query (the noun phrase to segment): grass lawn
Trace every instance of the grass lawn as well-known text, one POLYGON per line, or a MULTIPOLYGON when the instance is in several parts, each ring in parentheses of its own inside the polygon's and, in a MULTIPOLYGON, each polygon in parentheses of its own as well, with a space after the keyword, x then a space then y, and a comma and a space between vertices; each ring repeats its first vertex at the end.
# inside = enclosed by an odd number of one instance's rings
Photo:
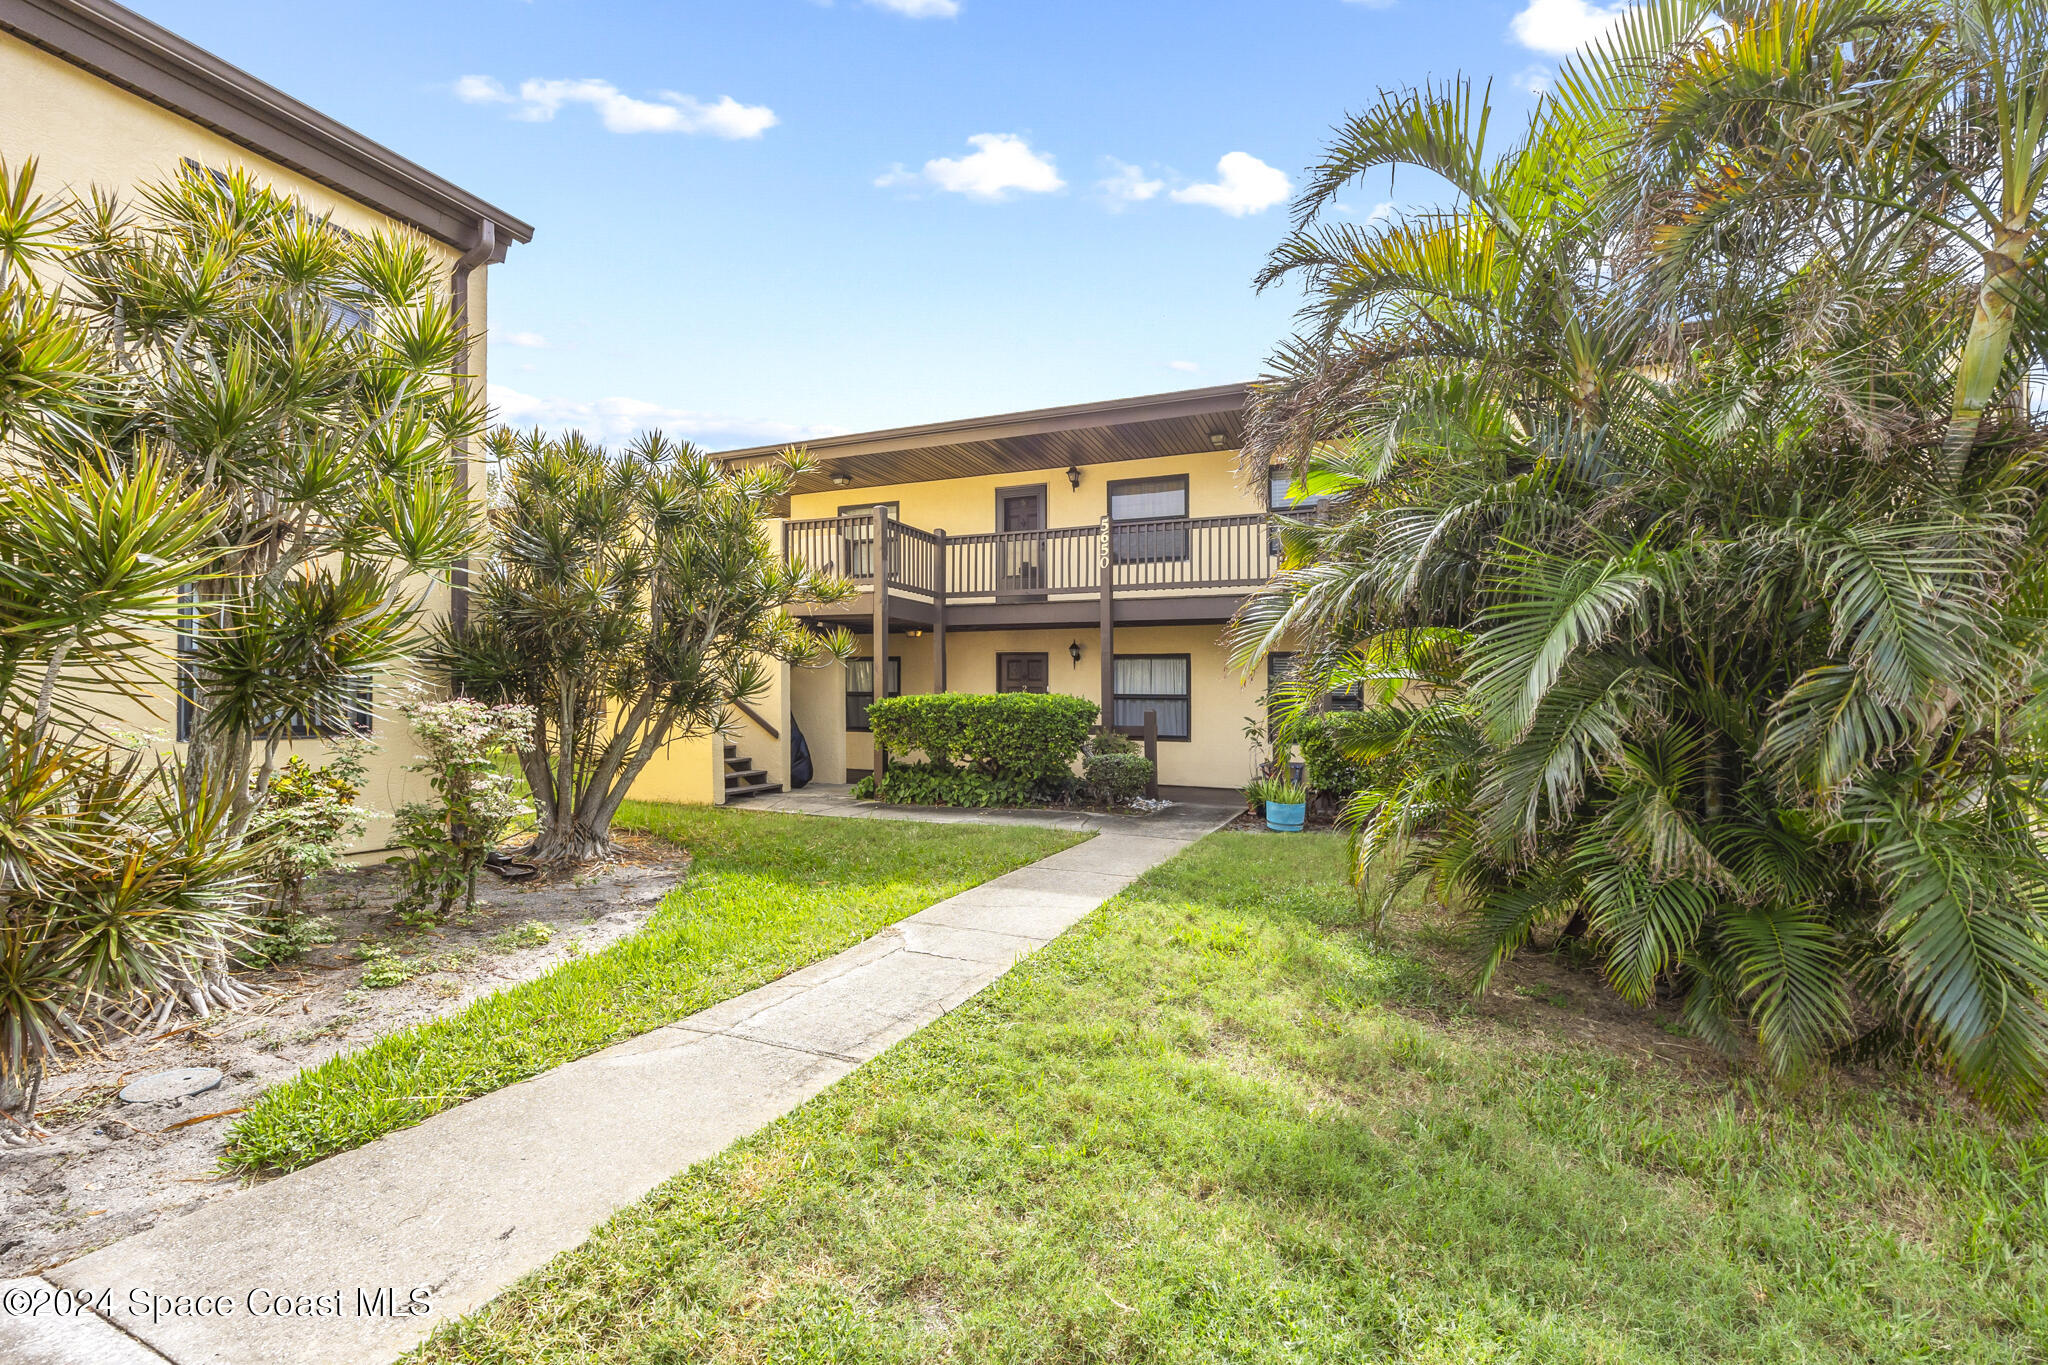
POLYGON ((434 1022, 394 1032, 357 1052, 344 1054, 267 1091, 230 1133, 225 1161, 238 1169, 292 1169, 414 1124, 445 1108, 678 1019, 841 950, 921 908, 1079 841, 1075 834, 1028 828, 833 819, 629 802, 618 822, 681 844, 696 858, 688 880, 666 898, 642 932, 434 1022))
POLYGON ((1589 1041, 1584 1013, 1555 1007, 1556 985, 1473 1004, 1444 975, 1437 946, 1410 933, 1378 948, 1358 929, 1333 837, 1217 834, 1165 866, 970 1003, 719 1158, 682 1174, 476 1316, 445 1328, 420 1354, 428 1362, 1348 1361, 1539 1362, 2039 1362, 2048 1338, 2048 1138, 1998 1132, 1915 1080, 1884 1091, 1839 1078, 1794 1097, 1742 1079, 1641 1019, 1642 1047, 1589 1041))

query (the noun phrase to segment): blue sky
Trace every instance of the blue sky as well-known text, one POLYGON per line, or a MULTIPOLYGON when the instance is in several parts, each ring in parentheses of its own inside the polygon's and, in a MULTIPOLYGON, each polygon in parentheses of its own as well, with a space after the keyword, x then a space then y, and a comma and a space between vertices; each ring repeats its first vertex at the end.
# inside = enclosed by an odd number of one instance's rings
MULTIPOLYGON (((1543 77, 1616 6, 1585 0, 420 0, 281 5, 271 0, 129 0, 139 11, 536 225, 537 238, 492 273, 493 396, 510 421, 580 425, 611 440, 652 424, 717 448, 1147 393, 1251 378, 1290 324, 1292 297, 1253 294, 1250 277, 1286 228, 1286 200, 1334 122, 1382 89, 1462 73, 1493 80, 1501 117, 1519 123, 1543 77)), ((1384 181, 1360 188, 1345 207, 1364 216, 1390 198, 1384 181)))

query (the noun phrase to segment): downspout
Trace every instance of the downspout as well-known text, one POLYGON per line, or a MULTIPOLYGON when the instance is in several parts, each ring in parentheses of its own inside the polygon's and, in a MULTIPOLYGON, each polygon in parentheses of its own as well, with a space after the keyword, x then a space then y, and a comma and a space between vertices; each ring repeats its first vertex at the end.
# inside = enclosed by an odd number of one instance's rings
MULTIPOLYGON (((495 224, 489 220, 479 222, 476 242, 458 258, 453 267, 450 298, 464 337, 453 368, 454 381, 466 387, 473 383, 470 339, 473 333, 471 309, 470 274, 489 263, 496 254, 495 224)), ((455 634, 466 633, 469 613, 469 561, 466 556, 457 560, 451 570, 450 622, 455 634)), ((470 465, 475 452, 471 441, 465 438, 458 447, 455 463, 457 488, 467 503, 470 495, 470 465)))

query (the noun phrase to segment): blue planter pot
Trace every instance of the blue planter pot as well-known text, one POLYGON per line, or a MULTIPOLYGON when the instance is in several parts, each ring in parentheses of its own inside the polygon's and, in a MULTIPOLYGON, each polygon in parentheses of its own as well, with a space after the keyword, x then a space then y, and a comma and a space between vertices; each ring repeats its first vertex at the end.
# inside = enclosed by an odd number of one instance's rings
POLYGON ((1268 829, 1275 832, 1302 832, 1305 823, 1306 803, 1286 804, 1268 801, 1265 805, 1265 816, 1268 829))

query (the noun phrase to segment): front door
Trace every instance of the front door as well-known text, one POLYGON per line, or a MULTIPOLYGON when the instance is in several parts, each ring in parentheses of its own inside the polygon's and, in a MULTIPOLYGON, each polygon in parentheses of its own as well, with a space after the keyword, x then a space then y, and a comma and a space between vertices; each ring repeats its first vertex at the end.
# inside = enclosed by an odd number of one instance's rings
POLYGON ((996 526, 999 535, 996 548, 996 591, 1000 599, 1043 594, 1044 586, 1046 511, 1046 485, 997 489, 996 526))
POLYGON ((1044 694, 1048 691, 1049 669, 1049 655, 1045 653, 999 653, 997 657, 998 693, 1014 692, 1044 694))

